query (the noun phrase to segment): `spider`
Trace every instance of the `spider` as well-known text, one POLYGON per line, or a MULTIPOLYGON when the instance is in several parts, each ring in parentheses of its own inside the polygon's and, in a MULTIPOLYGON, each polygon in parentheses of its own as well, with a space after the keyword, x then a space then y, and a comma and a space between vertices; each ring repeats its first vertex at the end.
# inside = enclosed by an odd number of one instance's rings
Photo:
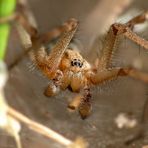
POLYGON ((92 86, 100 84, 117 78, 121 76, 129 76, 133 78, 138 79, 145 82, 148 82, 148 74, 141 72, 133 67, 112 67, 110 66, 112 55, 115 50, 118 38, 121 36, 124 36, 148 50, 148 41, 140 37, 135 33, 133 31, 135 25, 145 22, 148 18, 148 12, 143 12, 143 13, 135 17, 124 24, 118 23, 112 24, 106 36, 104 44, 102 49, 101 56, 94 61, 95 64, 90 64, 87 60, 83 58, 79 51, 74 48, 70 46, 72 40, 78 27, 78 22, 75 18, 70 19, 61 26, 56 28, 49 32, 43 34, 39 34, 37 30, 36 26, 32 25, 25 17, 18 18, 17 28, 23 45, 25 49, 30 51, 30 56, 33 62, 42 72, 45 75, 49 78, 50 82, 44 93, 48 97, 57 95, 61 90, 69 89, 73 92, 80 93, 73 100, 73 101, 69 103, 68 108, 74 110, 78 109, 80 115, 82 119, 86 118, 90 115, 92 108, 91 102, 92 98, 91 90, 92 86), (58 40, 50 51, 48 45, 51 41, 58 37, 58 40))

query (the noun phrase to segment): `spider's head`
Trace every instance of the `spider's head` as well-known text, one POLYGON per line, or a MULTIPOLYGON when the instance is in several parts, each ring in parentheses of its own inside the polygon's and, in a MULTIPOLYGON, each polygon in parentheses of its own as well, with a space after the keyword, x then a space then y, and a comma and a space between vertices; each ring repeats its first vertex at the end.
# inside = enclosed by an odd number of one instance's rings
POLYGON ((74 50, 71 50, 67 49, 61 61, 60 68, 63 70, 68 69, 74 72, 77 72, 89 69, 90 67, 89 63, 84 59, 83 58, 78 51, 74 50))

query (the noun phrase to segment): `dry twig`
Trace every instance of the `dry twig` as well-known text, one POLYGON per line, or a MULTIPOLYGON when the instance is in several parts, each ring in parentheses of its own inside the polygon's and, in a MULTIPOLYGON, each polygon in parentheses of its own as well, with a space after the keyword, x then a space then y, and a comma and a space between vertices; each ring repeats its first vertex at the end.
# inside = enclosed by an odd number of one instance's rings
POLYGON ((27 117, 20 113, 14 109, 10 107, 8 109, 8 115, 9 115, 21 122, 25 123, 28 127, 36 132, 45 136, 52 139, 61 144, 68 147, 77 148, 85 148, 86 146, 86 145, 83 140, 79 138, 79 140, 77 140, 74 142, 66 138, 54 131, 47 127, 32 120, 31 120, 27 117))

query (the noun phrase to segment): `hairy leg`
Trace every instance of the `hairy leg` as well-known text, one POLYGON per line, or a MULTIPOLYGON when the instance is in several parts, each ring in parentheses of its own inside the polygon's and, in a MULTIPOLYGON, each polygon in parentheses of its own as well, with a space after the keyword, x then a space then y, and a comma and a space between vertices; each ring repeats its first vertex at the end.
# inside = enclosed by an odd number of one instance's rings
POLYGON ((34 16, 32 12, 29 8, 26 0, 18 0, 16 14, 16 21, 14 22, 18 22, 16 23, 22 25, 24 29, 28 32, 31 37, 31 38, 35 38, 38 34, 38 32, 37 23, 34 16))
MULTIPOLYGON (((27 0, 18 0, 17 4, 17 8, 13 15, 7 18, 7 17, 2 20, 3 21, 7 21, 11 22, 11 24, 15 25, 16 28, 22 45, 25 50, 22 50, 22 54, 17 57, 16 58, 9 66, 8 64, 8 69, 10 70, 20 62, 24 56, 25 55, 27 54, 29 50, 32 45, 32 38, 36 38, 38 36, 37 29, 37 25, 34 18, 32 13, 28 7, 26 1, 27 0)), ((1 19, 0 21, 1 23, 1 19)))
POLYGON ((143 13, 124 24, 116 23, 111 26, 107 35, 105 39, 105 41, 103 47, 102 52, 98 61, 98 69, 107 69, 109 66, 113 54, 117 48, 117 47, 119 44, 119 38, 120 36, 124 36, 131 40, 137 44, 147 49, 148 49, 148 41, 140 37, 135 33, 131 30, 135 27, 133 26, 137 24, 143 23, 148 20, 148 11, 147 11, 143 13))
POLYGON ((92 99, 90 89, 87 85, 84 89, 84 94, 82 98, 81 99, 80 105, 79 105, 78 109, 82 119, 84 119, 88 117, 90 115, 92 107, 91 104, 91 97, 92 99))
POLYGON ((51 42, 52 40, 56 39, 62 35, 65 31, 70 31, 72 29, 73 23, 74 22, 75 22, 77 21, 73 18, 71 18, 69 19, 60 26, 54 28, 50 31, 42 34, 40 36, 40 42, 44 43, 42 44, 47 44, 51 42))
POLYGON ((141 14, 128 21, 125 25, 132 29, 135 27, 133 26, 139 24, 143 23, 148 20, 148 11, 146 11, 141 14))
POLYGON ((35 20, 32 13, 31 12, 28 8, 25 0, 19 0, 16 14, 14 18, 16 19, 15 23, 20 39, 22 44, 25 49, 22 55, 13 62, 9 67, 9 69, 13 68, 22 58, 24 55, 33 49, 37 51, 33 52, 31 52, 32 58, 37 60, 35 61, 36 63, 41 62, 42 67, 45 67, 45 64, 50 72, 53 71, 52 67, 55 66, 55 69, 53 70, 57 69, 59 62, 65 50, 69 44, 77 28, 78 23, 77 20, 73 19, 70 19, 62 26, 54 29, 50 32, 40 35, 38 34, 37 27, 35 20), (45 49, 44 44, 48 43, 54 38, 59 36, 61 36, 60 38, 55 45, 55 46, 52 50, 50 55, 45 56, 45 55, 43 56, 43 53, 48 54, 45 52, 42 53, 42 56, 39 56, 40 51, 38 53, 38 49, 39 50, 43 51, 43 49, 45 49), (47 57, 45 61, 42 57, 47 57), (51 66, 50 69, 52 70, 49 70, 49 65, 51 66), (33 57, 33 54, 37 54, 38 55, 34 55, 33 57), (57 59, 57 63, 56 61, 57 59))
POLYGON ((63 55, 69 44, 74 35, 78 25, 76 20, 75 19, 71 25, 71 30, 67 31, 65 31, 55 45, 51 50, 49 54, 48 53, 46 49, 43 45, 40 47, 36 47, 36 45, 32 47, 31 57, 34 62, 44 73, 49 79, 53 79, 54 78, 56 73, 61 60, 63 55))
POLYGON ((94 84, 98 84, 109 81, 110 80, 117 78, 120 76, 128 76, 138 80, 140 80, 146 83, 148 83, 148 74, 140 71, 133 68, 114 68, 112 69, 106 70, 99 72, 96 73, 91 75, 90 78, 92 83, 94 84))
POLYGON ((71 110, 76 110, 78 108, 79 113, 82 119, 85 119, 90 115, 92 107, 91 106, 91 95, 90 88, 89 86, 85 86, 83 89, 83 95, 80 95, 76 96, 68 106, 68 108, 73 109, 71 110))

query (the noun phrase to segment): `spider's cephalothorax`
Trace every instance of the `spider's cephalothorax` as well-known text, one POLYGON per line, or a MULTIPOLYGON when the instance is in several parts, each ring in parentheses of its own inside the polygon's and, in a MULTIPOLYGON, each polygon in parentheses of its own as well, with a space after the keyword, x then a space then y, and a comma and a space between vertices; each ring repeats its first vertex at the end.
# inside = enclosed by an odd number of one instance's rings
POLYGON ((106 37, 101 54, 99 59, 97 58, 94 66, 91 66, 80 54, 77 50, 71 49, 70 50, 69 45, 78 27, 78 23, 76 19, 71 19, 66 22, 63 26, 57 28, 50 32, 41 35, 33 33, 32 29, 37 30, 31 26, 31 28, 28 24, 28 28, 32 31, 29 32, 31 37, 27 40, 28 41, 24 40, 24 34, 28 37, 27 33, 23 27, 17 27, 21 37, 22 43, 26 45, 27 48, 27 41, 32 45, 28 47, 32 50, 30 54, 33 61, 46 76, 51 80, 45 92, 46 96, 52 96, 56 95, 59 91, 64 89, 69 88, 74 92, 81 92, 79 96, 78 96, 69 104, 69 108, 74 109, 78 108, 80 114, 83 119, 87 117, 90 113, 91 109, 91 98, 90 87, 93 85, 97 85, 101 83, 118 77, 119 76, 129 76, 134 78, 139 79, 145 82, 148 82, 148 75, 137 70, 131 67, 124 68, 122 67, 110 67, 111 60, 113 52, 115 52, 115 48, 118 41, 118 37, 122 35, 126 37, 144 48, 148 49, 148 41, 145 40, 137 35, 132 31, 135 25, 142 23, 148 19, 148 12, 145 12, 124 24, 115 24, 111 25, 106 37), (50 53, 46 52, 46 45, 53 39, 58 37, 60 36, 59 40, 56 42, 55 46, 51 49, 50 53))
POLYGON ((81 88, 82 88, 86 85, 87 81, 87 73, 90 71, 91 67, 89 63, 80 55, 78 51, 72 50, 67 49, 62 58, 60 63, 59 68, 63 74, 63 78, 61 80, 61 89, 64 89, 68 87, 72 89, 71 90, 75 92, 79 92, 81 88), (65 83, 66 82, 68 83, 65 83))
POLYGON ((59 67, 55 73, 54 77, 52 79, 52 83, 51 83, 46 91, 46 95, 51 96, 51 95, 55 95, 59 90, 60 89, 65 90, 63 89, 70 88, 74 92, 79 92, 81 88, 82 88, 89 83, 88 77, 91 70, 91 65, 84 59, 83 58, 78 51, 69 49, 67 49, 63 55, 60 64, 59 62, 59 67), (53 86, 54 85, 56 86, 53 86))
POLYGON ((61 61, 60 65, 60 69, 62 70, 69 69, 69 70, 74 72, 75 73, 89 70, 90 68, 90 64, 84 59, 83 58, 78 51, 69 49, 67 49, 64 54, 61 61))

